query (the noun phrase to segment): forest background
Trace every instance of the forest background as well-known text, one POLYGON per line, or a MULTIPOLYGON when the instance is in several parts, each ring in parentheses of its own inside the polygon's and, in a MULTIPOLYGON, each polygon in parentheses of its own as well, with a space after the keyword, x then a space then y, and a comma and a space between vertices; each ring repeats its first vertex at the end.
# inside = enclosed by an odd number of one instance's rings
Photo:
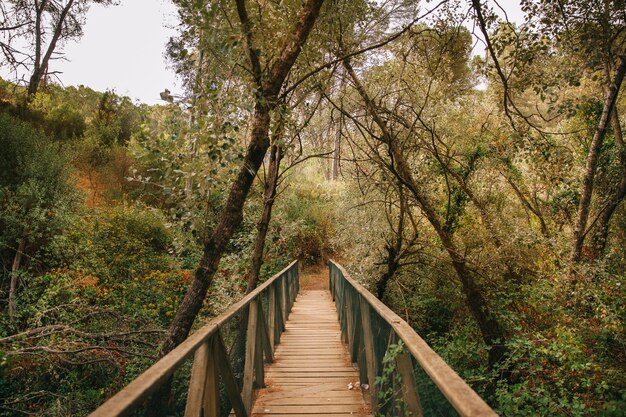
MULTIPOLYGON (((624 1, 521 1, 525 21, 512 25, 496 2, 339 1, 225 2, 175 1, 180 19, 177 36, 168 43, 167 55, 186 89, 183 97, 162 92, 163 105, 144 105, 110 91, 98 92, 84 86, 64 88, 55 82, 54 57, 66 41, 80 38, 86 11, 93 2, 115 7, 111 1, 2 1, 0 35, 4 67, 26 69, 29 77, 0 81, 0 397, 0 415, 74 416, 88 414, 185 337, 187 332, 212 318, 296 257, 309 268, 334 257, 404 319, 501 415, 620 416, 626 408, 625 230, 626 156, 622 132, 624 99, 620 89, 626 68, 624 1), (476 42, 482 42, 485 57, 471 57, 476 42), (202 288, 207 297, 192 299, 187 289, 202 288)), ((173 401, 182 401, 184 393, 175 391, 173 401)))

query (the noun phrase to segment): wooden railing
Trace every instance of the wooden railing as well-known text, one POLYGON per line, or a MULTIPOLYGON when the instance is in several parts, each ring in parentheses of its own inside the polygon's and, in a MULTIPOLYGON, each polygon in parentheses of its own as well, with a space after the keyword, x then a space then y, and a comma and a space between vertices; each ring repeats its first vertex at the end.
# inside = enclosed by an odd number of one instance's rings
POLYGON ((273 361, 274 350, 279 341, 299 289, 298 265, 295 261, 193 334, 175 349, 162 358, 137 378, 92 413, 90 417, 109 417, 126 415, 142 407, 150 398, 193 355, 193 363, 187 393, 187 399, 184 413, 185 417, 216 417, 229 414, 232 409, 237 417, 249 417, 251 409, 253 390, 264 386, 264 363, 273 361), (229 338, 236 350, 238 343, 237 336, 245 332, 245 344, 239 339, 245 359, 242 364, 243 377, 238 377, 239 372, 233 366, 233 354, 227 350, 224 334, 224 327, 232 328, 234 336, 229 338))
POLYGON ((359 366, 361 387, 367 383, 373 408, 378 415, 421 417, 431 415, 459 415, 464 417, 477 416, 496 416, 495 412, 442 360, 410 326, 349 275, 343 267, 332 261, 328 264, 330 271, 330 289, 337 307, 343 340, 348 346, 352 361, 359 366))

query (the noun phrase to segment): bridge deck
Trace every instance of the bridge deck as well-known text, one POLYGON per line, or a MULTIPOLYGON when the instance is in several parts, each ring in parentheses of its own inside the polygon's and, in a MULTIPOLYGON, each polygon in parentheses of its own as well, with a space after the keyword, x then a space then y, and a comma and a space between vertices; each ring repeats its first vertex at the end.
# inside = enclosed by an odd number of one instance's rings
POLYGON ((275 354, 275 361, 266 368, 266 388, 259 390, 252 411, 252 417, 271 416, 289 417, 304 416, 313 417, 372 416, 360 389, 348 389, 349 384, 359 381, 358 369, 352 365, 346 348, 340 340, 340 330, 335 307, 328 290, 302 290, 295 303, 275 354))

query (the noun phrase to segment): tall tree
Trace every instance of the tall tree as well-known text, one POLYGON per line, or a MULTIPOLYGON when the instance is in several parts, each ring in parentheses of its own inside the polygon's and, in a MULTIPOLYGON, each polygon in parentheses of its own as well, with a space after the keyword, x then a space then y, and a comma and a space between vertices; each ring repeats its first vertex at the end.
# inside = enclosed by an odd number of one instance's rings
POLYGON ((268 52, 261 50, 257 40, 261 36, 255 29, 255 23, 251 20, 245 0, 236 0, 236 11, 242 36, 244 43, 254 90, 254 109, 250 119, 247 150, 238 174, 231 187, 217 225, 205 245, 203 256, 195 272, 194 278, 173 320, 160 353, 164 355, 185 340, 201 307, 226 246, 236 229, 243 221, 243 206, 258 170, 270 145, 269 136, 271 114, 278 104, 278 97, 289 73, 307 40, 319 15, 324 0, 305 0, 295 19, 295 23, 274 60, 264 54, 268 52), (261 59, 267 59, 266 65, 262 65, 261 59))
POLYGON ((0 29, 0 47, 5 59, 3 65, 9 66, 17 75, 22 71, 28 71, 27 90, 29 100, 36 94, 44 77, 55 72, 49 70, 51 61, 59 58, 63 55, 59 50, 65 41, 78 39, 82 36, 87 12, 92 4, 98 4, 106 6, 114 4, 114 0, 8 0, 0 9, 1 16, 0 29), (22 43, 26 44, 25 48, 21 48, 22 43))

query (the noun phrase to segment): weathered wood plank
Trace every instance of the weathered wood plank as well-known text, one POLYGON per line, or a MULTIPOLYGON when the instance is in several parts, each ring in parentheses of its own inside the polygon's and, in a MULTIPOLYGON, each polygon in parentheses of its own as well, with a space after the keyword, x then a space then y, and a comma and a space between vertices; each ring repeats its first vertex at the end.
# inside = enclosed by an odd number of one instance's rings
POLYGON ((372 392, 372 396, 373 407, 376 407, 377 394, 375 384, 375 379, 377 375, 377 366, 373 342, 373 336, 369 306, 366 300, 360 297, 360 301, 361 317, 362 333, 364 345, 365 360, 367 372, 368 383, 372 392))
MULTIPOLYGON (((469 416, 494 417, 498 415, 468 386, 466 382, 447 365, 428 345, 415 331, 410 325, 403 320, 348 274, 344 268, 330 260, 330 270, 336 272, 333 285, 339 288, 346 285, 352 286, 365 302, 389 324, 399 339, 403 340, 409 352, 435 384, 438 388, 460 415, 469 416)), ((335 297, 340 300, 339 293, 335 297)), ((361 315, 365 316, 363 309, 361 315)))
POLYGON ((221 377, 226 389, 229 398, 232 404, 236 417, 248 417, 248 412, 243 401, 238 384, 234 376, 223 340, 219 331, 217 335, 216 357, 221 377))
POLYGON ((423 413, 416 381, 414 373, 412 360, 409 354, 403 351, 396 356, 396 366, 401 377, 403 397, 411 417, 423 417, 423 413))
POLYGON ((211 361, 209 344, 213 342, 211 340, 202 344, 195 352, 187 398, 184 417, 202 417, 203 413, 202 410, 205 385, 207 374, 207 364, 211 361))
POLYGON ((345 345, 341 343, 339 323, 336 318, 336 310, 327 291, 304 291, 293 305, 280 342, 274 353, 274 362, 266 368, 266 382, 267 388, 259 390, 252 411, 253 416, 290 416, 312 417, 325 415, 339 417, 343 416, 362 417, 371 415, 360 389, 348 389, 350 384, 356 384, 359 380, 359 370, 351 364, 350 356, 345 345))
POLYGON ((253 300, 249 305, 248 324, 246 336, 246 347, 243 384, 242 396, 243 402, 248 412, 250 411, 252 402, 253 387, 255 368, 255 356, 257 344, 257 334, 258 304, 258 300, 253 300))

